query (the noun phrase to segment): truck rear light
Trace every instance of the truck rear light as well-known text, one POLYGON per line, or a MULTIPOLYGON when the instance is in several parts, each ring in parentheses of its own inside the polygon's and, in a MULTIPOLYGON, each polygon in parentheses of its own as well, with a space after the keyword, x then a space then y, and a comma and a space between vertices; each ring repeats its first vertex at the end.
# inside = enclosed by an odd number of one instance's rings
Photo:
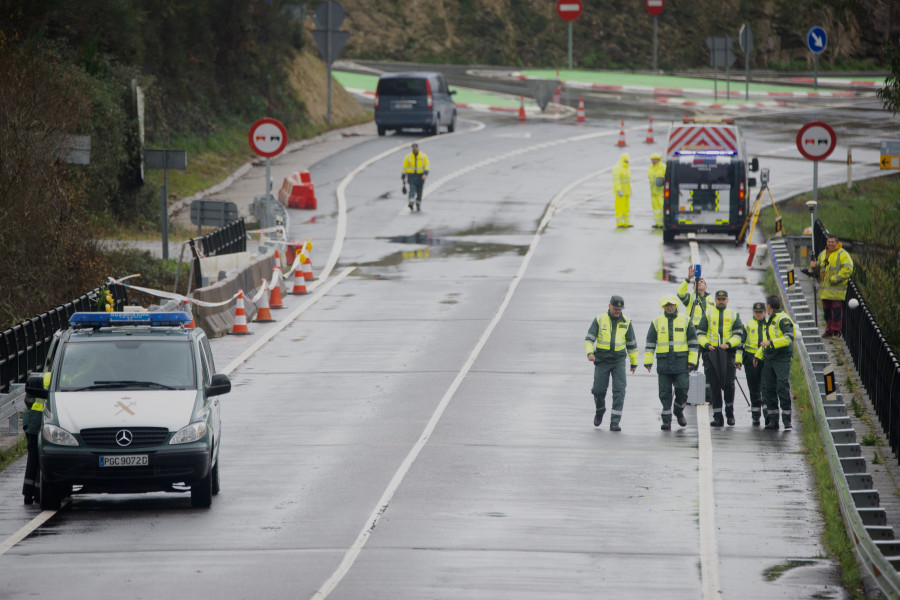
POLYGON ((376 92, 374 98, 374 108, 377 109, 379 108, 379 95, 377 91, 376 92))
POLYGON ((670 182, 668 178, 665 179, 664 188, 664 198, 667 199, 670 197, 670 182))
POLYGON ((433 108, 433 98, 432 91, 430 83, 430 80, 426 80, 427 92, 427 107, 429 110, 433 108))
POLYGON ((738 196, 740 200, 744 200, 746 196, 745 185, 744 179, 743 181, 742 179, 739 184, 739 189, 738 196))

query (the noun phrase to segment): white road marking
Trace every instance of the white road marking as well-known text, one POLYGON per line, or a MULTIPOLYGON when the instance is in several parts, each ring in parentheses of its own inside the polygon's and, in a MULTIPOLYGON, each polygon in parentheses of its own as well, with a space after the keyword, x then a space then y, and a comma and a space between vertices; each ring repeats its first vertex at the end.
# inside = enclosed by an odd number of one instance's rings
POLYGON ((719 560, 715 521, 715 505, 713 483, 712 449, 710 432, 708 403, 696 406, 696 414, 698 430, 698 440, 699 462, 698 475, 700 543, 700 557, 702 596, 703 600, 710 600, 720 598, 719 571, 718 572, 719 560))
MULTIPOLYGON (((35 517, 18 531, 13 534, 0 545, 0 555, 2 555, 21 541, 55 515, 59 511, 51 510, 44 510, 35 517)), ((68 499, 64 499, 60 509, 61 511, 69 501, 68 499)))

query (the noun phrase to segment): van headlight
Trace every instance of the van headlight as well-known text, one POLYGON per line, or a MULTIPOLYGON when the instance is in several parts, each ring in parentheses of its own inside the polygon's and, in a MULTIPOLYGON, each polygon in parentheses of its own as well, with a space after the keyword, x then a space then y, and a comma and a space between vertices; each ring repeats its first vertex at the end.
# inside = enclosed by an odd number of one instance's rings
POLYGON ((204 437, 207 431, 207 426, 206 422, 196 422, 184 427, 175 434, 169 443, 172 444, 183 444, 197 441, 204 437))
POLYGON ((42 430, 42 434, 45 441, 52 444, 64 446, 78 446, 79 444, 75 437, 67 431, 57 426, 50 424, 44 424, 42 430))

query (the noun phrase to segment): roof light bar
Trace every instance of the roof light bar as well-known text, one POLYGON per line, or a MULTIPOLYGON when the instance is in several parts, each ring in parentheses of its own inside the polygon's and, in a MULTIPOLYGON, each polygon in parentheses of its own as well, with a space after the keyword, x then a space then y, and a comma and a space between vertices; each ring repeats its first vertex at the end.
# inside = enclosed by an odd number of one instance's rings
POLYGON ((68 319, 71 327, 98 327, 128 325, 173 326, 185 325, 191 322, 191 316, 181 310, 173 312, 76 312, 68 319))
POLYGON ((732 150, 676 150, 673 155, 682 156, 736 156, 739 152, 732 150))

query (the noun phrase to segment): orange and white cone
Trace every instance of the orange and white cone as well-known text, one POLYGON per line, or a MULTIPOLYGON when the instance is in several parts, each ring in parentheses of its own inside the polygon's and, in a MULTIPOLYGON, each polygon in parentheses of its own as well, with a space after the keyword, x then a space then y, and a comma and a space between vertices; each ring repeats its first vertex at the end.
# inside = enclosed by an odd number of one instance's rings
POLYGON ((265 279, 261 279, 261 286, 263 289, 263 293, 261 294, 260 303, 257 309, 257 314, 254 322, 272 322, 276 321, 272 317, 270 309, 267 291, 265 288, 267 287, 267 283, 265 279))
POLYGON ((299 256, 300 264, 294 270, 293 287, 290 294, 298 295, 307 294, 308 292, 306 285, 306 279, 302 268, 304 255, 300 254, 299 256))
POLYGON ((235 317, 233 328, 228 334, 241 335, 245 335, 253 333, 248 330, 244 301, 243 291, 239 290, 236 300, 235 317))
POLYGON ((526 114, 524 104, 524 96, 520 96, 520 106, 518 114, 518 122, 521 124, 526 122, 526 114))
POLYGON ((584 104, 583 97, 580 97, 576 117, 576 121, 580 123, 585 122, 585 109, 584 104))
POLYGON ((191 304, 185 303, 184 310, 186 312, 191 316, 191 322, 184 327, 187 329, 195 329, 196 325, 190 305, 191 304))
POLYGON ((311 261, 308 255, 304 254, 301 257, 301 262, 302 274, 305 280, 310 281, 314 279, 314 276, 311 264, 311 261))
POLYGON ((651 117, 649 120, 649 127, 647 136, 644 142, 651 144, 655 143, 654 138, 653 124, 653 120, 651 117))
POLYGON ((273 268, 273 283, 269 297, 269 304, 271 309, 283 309, 284 307, 281 289, 281 283, 283 278, 279 254, 278 250, 275 250, 275 264, 273 268))
POLYGON ((626 145, 624 129, 624 120, 622 120, 621 125, 619 137, 618 141, 616 145, 619 147, 625 147, 626 145))

